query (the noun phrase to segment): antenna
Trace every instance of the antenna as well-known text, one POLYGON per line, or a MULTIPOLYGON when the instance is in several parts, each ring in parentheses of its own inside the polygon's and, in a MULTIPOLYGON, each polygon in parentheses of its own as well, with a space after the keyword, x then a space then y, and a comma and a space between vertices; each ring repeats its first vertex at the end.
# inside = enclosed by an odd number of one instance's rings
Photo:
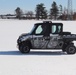
POLYGON ((68 4, 67 15, 68 15, 67 18, 68 20, 72 20, 72 0, 68 0, 68 4))

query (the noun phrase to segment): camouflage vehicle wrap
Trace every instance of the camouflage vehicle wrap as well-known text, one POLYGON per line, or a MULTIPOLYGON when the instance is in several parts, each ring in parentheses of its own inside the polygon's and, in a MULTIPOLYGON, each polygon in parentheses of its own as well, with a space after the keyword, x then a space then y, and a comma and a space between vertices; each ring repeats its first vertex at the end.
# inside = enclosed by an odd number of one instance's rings
POLYGON ((27 34, 23 34, 19 36, 18 41, 17 39, 18 49, 21 51, 19 52, 25 53, 29 53, 30 51, 30 49, 62 49, 63 52, 67 52, 69 54, 75 54, 76 50, 76 49, 73 42, 74 41, 76 40, 76 35, 75 34, 71 34, 71 32, 63 32, 63 24, 61 23, 53 23, 48 21, 48 22, 39 23, 35 24, 31 32, 27 34))

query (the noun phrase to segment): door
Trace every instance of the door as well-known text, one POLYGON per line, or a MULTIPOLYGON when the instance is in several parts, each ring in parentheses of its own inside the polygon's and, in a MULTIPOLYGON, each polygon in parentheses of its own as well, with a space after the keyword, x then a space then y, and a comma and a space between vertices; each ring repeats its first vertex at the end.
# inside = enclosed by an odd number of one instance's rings
POLYGON ((54 48, 52 49, 58 48, 62 48, 63 42, 59 40, 62 38, 59 34, 60 34, 62 30, 60 29, 62 29, 61 25, 59 25, 55 24, 51 26, 50 41, 48 45, 48 48, 54 48))
POLYGON ((47 36, 45 36, 46 34, 47 29, 46 31, 47 27, 46 28, 47 25, 40 24, 42 25, 38 25, 37 29, 35 30, 35 34, 33 36, 33 47, 36 48, 40 49, 38 48, 43 49, 47 48, 47 45, 50 39, 49 40, 50 37, 47 33, 47 36))

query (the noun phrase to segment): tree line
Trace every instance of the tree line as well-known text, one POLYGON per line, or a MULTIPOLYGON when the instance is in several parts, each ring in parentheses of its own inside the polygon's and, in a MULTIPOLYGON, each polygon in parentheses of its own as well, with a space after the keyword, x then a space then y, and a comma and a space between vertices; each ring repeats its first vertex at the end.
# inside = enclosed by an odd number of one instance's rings
POLYGON ((59 14, 60 14, 60 10, 62 13, 62 5, 58 6, 56 2, 54 1, 52 4, 50 9, 49 12, 47 10, 44 4, 42 3, 36 5, 35 14, 31 11, 26 12, 28 13, 23 13, 22 9, 19 7, 18 6, 15 10, 16 14, 16 18, 20 19, 24 18, 23 19, 27 18, 25 19, 39 19, 37 20, 42 19, 57 19, 59 14), (60 8, 59 9, 59 7, 60 7, 60 8), (24 16, 25 15, 27 16, 24 16))
MULTIPOLYGON (((37 4, 35 8, 35 12, 31 11, 23 12, 23 10, 19 7, 18 6, 15 10, 15 14, 13 15, 9 14, 5 15, 8 19, 12 18, 17 19, 38 19, 36 20, 43 19, 52 19, 57 20, 55 19, 59 20, 57 19, 63 20, 67 20, 68 18, 68 16, 70 16, 70 17, 72 20, 76 20, 76 12, 71 11, 73 12, 72 15, 69 15, 68 15, 67 11, 68 13, 68 9, 64 8, 64 10, 62 5, 57 5, 57 4, 54 0, 53 3, 51 5, 49 10, 47 10, 45 5, 43 3, 37 4), (8 16, 12 16, 12 17, 8 17, 8 16), (16 17, 13 17, 14 15, 16 17)), ((4 18, 2 17, 4 16, 0 15, 1 18, 4 18)))

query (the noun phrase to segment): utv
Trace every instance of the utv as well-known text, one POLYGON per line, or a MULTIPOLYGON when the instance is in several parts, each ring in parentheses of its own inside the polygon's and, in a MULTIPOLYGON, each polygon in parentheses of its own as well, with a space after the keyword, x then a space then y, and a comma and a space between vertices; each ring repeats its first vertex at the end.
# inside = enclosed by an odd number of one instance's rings
POLYGON ((19 51, 22 53, 29 53, 30 51, 30 49, 62 49, 62 51, 67 53, 68 54, 75 54, 76 52, 76 47, 74 45, 73 41, 75 41, 76 39, 76 35, 75 34, 71 34, 71 32, 64 32, 63 29, 63 24, 61 23, 53 23, 49 21, 44 21, 43 23, 39 23, 35 24, 31 32, 26 34, 22 34, 21 37, 20 35, 17 41, 19 51))

